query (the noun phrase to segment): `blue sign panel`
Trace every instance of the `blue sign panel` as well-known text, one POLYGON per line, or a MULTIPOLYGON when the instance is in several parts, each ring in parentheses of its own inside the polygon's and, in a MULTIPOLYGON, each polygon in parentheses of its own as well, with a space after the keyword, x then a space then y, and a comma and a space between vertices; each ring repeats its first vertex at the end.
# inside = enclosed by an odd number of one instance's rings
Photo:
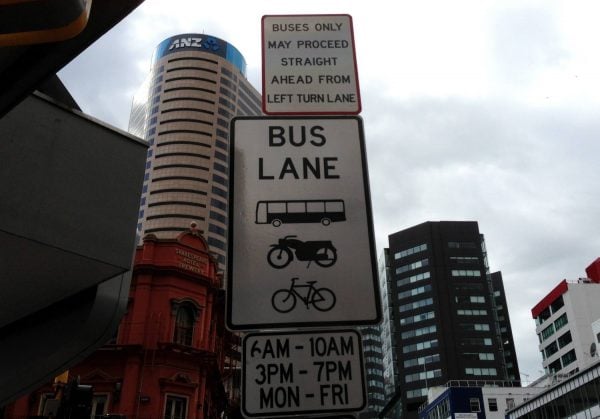
POLYGON ((227 60, 237 67, 244 76, 246 73, 246 63, 244 58, 240 52, 232 45, 221 39, 210 35, 189 33, 177 35, 166 39, 159 44, 156 49, 153 62, 171 53, 185 51, 199 51, 211 53, 227 60))

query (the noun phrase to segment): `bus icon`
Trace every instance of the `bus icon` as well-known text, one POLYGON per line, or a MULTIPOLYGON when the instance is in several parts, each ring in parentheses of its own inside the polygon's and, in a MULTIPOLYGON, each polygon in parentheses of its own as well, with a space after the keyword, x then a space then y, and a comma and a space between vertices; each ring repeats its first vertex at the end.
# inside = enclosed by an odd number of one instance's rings
POLYGON ((256 207, 256 224, 271 224, 277 228, 284 223, 320 223, 325 226, 333 222, 346 221, 345 206, 344 201, 340 199, 328 199, 326 200, 280 200, 258 201, 256 207))

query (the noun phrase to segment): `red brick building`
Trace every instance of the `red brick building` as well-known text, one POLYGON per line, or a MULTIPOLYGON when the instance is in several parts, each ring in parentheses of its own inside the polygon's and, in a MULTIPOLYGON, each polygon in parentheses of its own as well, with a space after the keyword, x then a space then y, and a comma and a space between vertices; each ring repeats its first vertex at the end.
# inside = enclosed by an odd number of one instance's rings
MULTIPOLYGON (((207 243, 197 230, 192 229, 179 235, 176 239, 158 239, 151 235, 146 236, 142 245, 136 251, 127 313, 122 320, 115 340, 104 346, 85 361, 68 371, 70 378, 79 377, 81 384, 93 385, 92 415, 122 414, 129 418, 147 419, 172 418, 202 419, 219 417, 226 407, 228 397, 223 383, 228 379, 223 371, 235 370, 226 366, 226 348, 230 348, 231 335, 224 328, 224 297, 216 260, 209 252, 207 243)), ((53 397, 53 388, 49 385, 19 400, 6 409, 6 418, 21 418, 42 414, 46 400, 53 397)))

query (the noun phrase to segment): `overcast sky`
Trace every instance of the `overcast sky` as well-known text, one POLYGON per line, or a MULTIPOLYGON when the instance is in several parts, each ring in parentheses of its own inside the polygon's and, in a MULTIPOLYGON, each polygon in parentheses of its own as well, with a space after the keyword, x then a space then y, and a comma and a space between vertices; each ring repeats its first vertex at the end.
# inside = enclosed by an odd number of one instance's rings
POLYGON ((344 0, 273 0, 210 2, 194 0, 146 0, 136 11, 63 70, 60 75, 85 112, 126 130, 132 97, 148 72, 153 48, 164 38, 183 32, 209 33, 235 45, 247 59, 249 80, 261 91, 260 19, 263 14, 350 13, 353 17, 366 137, 378 254, 387 244, 387 235, 425 221, 452 220, 478 220, 481 233, 485 234, 491 270, 502 270, 520 365, 524 380, 540 377, 543 365, 530 309, 563 278, 574 279, 585 276, 585 267, 600 255, 599 191, 600 127, 600 24, 600 3, 572 1, 410 1, 384 2, 344 0))

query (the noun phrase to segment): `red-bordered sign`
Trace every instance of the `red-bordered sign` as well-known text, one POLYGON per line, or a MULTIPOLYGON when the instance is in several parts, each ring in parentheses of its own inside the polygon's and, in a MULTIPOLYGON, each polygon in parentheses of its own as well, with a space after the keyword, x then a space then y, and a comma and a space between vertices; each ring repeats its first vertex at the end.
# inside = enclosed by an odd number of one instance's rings
POLYGON ((352 17, 346 14, 332 15, 267 15, 262 17, 262 53, 263 83, 262 96, 263 112, 270 115, 358 115, 361 110, 361 103, 355 51, 352 17))

